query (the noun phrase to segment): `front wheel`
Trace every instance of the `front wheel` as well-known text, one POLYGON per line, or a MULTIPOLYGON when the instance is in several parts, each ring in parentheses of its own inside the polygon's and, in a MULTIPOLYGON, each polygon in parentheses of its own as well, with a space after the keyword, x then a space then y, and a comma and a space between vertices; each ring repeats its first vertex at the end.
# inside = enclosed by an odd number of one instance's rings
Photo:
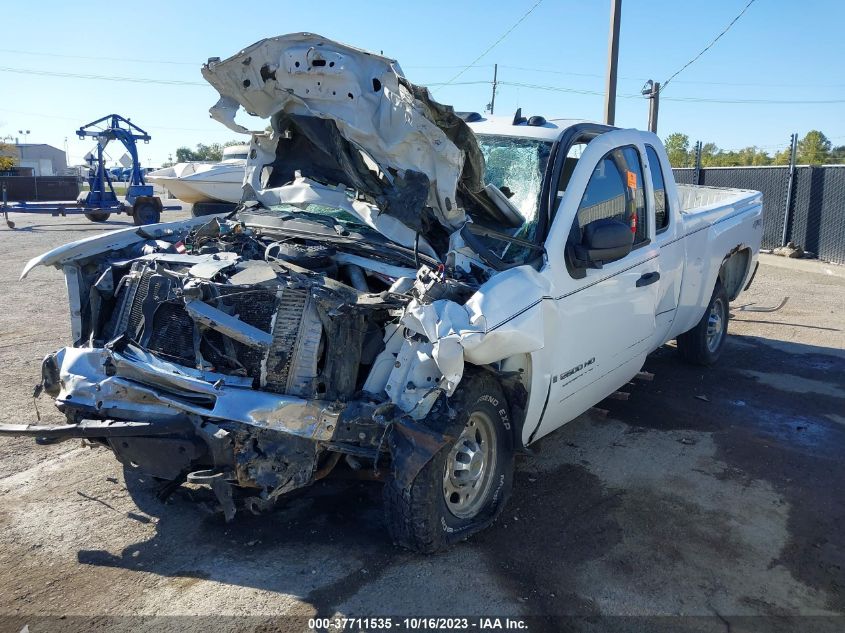
POLYGON ((394 541, 403 547, 423 553, 432 553, 467 537, 489 526, 500 514, 509 496, 513 477, 513 451, 507 403, 498 383, 490 376, 469 377, 450 400, 450 407, 457 411, 460 431, 456 440, 442 448, 420 471, 409 487, 402 487, 394 479, 385 484, 384 497, 389 531, 394 541))
POLYGON ((110 217, 110 213, 105 212, 91 212, 84 214, 86 218, 90 221, 98 223, 102 223, 107 221, 110 217))
POLYGON ((720 356, 726 340, 729 316, 729 303, 727 294, 721 282, 717 282, 707 309, 698 324, 687 332, 677 337, 678 350, 684 359, 694 364, 705 366, 713 365, 720 356))

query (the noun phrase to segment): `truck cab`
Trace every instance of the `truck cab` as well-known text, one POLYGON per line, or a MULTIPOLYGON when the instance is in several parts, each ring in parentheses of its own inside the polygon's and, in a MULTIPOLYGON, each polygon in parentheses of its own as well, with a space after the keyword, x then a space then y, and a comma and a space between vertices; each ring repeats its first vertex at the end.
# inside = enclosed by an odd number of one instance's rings
POLYGON ((759 193, 720 190, 737 205, 715 213, 711 201, 706 214, 725 225, 718 230, 686 217, 702 213, 689 204, 696 194, 687 192, 685 209, 662 143, 656 135, 644 131, 619 129, 595 123, 537 117, 517 119, 467 116, 487 160, 487 180, 510 191, 526 222, 517 232, 543 247, 543 257, 533 261, 549 292, 540 298, 546 346, 531 355, 533 385, 526 419, 537 421, 523 427, 522 441, 527 445, 593 406, 637 374, 651 350, 687 331, 699 320, 720 275, 730 274, 729 294, 735 297, 753 270, 759 243, 760 214, 759 193), (495 153, 510 151, 509 169, 499 169, 495 153), (706 251, 720 249, 732 239, 736 242, 705 261, 706 251), (753 212, 731 219, 723 211, 735 213, 754 206, 753 212), (537 168, 536 174, 513 168, 530 162, 537 168), (729 226, 738 236, 724 238, 729 226))

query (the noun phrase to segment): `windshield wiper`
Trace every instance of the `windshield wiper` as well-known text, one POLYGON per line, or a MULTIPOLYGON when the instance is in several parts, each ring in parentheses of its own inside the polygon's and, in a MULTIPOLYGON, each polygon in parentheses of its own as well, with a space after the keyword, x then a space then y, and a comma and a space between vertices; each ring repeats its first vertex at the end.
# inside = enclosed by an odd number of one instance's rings
POLYGON ((499 271, 505 270, 530 263, 539 259, 545 252, 544 246, 535 243, 524 239, 515 237, 472 223, 467 223, 461 230, 461 235, 465 242, 486 264, 499 271), (510 262, 504 260, 482 242, 478 237, 486 237, 500 240, 521 246, 537 252, 536 256, 532 258, 526 258, 522 261, 510 262))

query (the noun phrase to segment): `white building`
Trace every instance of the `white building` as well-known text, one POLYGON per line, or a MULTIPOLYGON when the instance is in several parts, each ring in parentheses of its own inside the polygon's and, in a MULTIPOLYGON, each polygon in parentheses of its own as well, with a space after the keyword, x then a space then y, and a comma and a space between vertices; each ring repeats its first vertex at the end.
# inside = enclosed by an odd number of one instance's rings
POLYGON ((46 144, 25 144, 16 144, 19 157, 19 166, 33 168, 33 176, 51 176, 63 174, 67 167, 66 155, 64 151, 46 144))

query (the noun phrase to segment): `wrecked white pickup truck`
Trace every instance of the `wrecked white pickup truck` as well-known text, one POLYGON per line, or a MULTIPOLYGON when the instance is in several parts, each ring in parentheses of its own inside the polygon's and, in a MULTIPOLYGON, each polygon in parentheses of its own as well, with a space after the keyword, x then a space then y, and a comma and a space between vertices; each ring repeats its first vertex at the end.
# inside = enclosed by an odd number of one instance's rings
POLYGON ((169 489, 186 481, 210 485, 228 519, 242 506, 258 511, 286 493, 346 468, 384 482, 388 525, 395 542, 420 551, 432 552, 492 523, 510 494, 514 454, 606 398, 640 371, 647 354, 674 338, 683 357, 705 365, 718 359, 727 332, 728 304, 752 279, 761 237, 761 195, 756 192, 676 185, 663 147, 656 135, 585 122, 517 116, 506 119, 455 113, 405 78, 397 62, 310 34, 296 34, 261 41, 226 60, 211 59, 201 72, 221 95, 211 115, 236 131, 248 132, 234 121, 238 108, 270 121, 269 131, 252 133, 242 202, 235 213, 119 230, 65 245, 29 262, 22 276, 41 263, 64 270, 72 318, 73 344, 44 359, 41 387, 67 416, 67 425, 2 425, 0 433, 55 441, 82 437, 113 451, 128 473, 144 472, 169 489))

